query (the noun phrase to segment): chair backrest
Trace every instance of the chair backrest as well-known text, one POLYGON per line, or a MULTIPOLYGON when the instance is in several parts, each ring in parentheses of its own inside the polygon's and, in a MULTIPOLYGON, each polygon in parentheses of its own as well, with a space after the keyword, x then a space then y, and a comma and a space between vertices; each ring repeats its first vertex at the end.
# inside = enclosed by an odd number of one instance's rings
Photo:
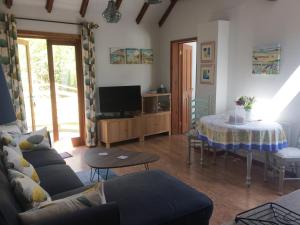
POLYGON ((295 126, 289 122, 282 121, 278 122, 280 123, 285 133, 288 143, 290 147, 295 147, 300 148, 300 134, 299 130, 295 129, 295 126))
POLYGON ((296 147, 300 149, 300 134, 297 138, 297 140, 296 147))
POLYGON ((293 137, 292 139, 291 135, 291 124, 289 122, 281 121, 279 122, 283 129, 289 145, 291 145, 293 137))
POLYGON ((205 116, 211 114, 211 110, 212 100, 211 96, 204 98, 197 97, 193 99, 190 99, 190 111, 191 119, 190 124, 191 128, 193 128, 198 120, 203 116, 205 116))

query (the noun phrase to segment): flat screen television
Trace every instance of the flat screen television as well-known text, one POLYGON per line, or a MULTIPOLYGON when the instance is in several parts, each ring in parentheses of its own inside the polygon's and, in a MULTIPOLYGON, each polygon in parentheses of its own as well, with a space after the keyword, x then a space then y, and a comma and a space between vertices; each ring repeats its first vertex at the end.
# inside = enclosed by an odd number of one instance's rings
POLYGON ((99 91, 100 111, 102 113, 120 113, 121 116, 129 112, 140 111, 141 109, 141 86, 135 85, 137 86, 119 86, 103 87, 99 87, 99 91))

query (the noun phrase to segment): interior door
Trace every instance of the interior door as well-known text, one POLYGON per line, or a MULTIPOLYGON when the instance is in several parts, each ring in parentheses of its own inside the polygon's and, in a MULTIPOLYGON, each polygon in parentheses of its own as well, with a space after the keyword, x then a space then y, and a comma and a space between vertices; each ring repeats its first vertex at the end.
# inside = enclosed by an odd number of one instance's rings
POLYGON ((192 46, 186 45, 188 44, 180 44, 180 50, 181 60, 180 64, 181 82, 182 95, 181 120, 181 129, 182 133, 184 133, 188 131, 190 126, 190 100, 192 97, 192 50, 193 52, 192 46))

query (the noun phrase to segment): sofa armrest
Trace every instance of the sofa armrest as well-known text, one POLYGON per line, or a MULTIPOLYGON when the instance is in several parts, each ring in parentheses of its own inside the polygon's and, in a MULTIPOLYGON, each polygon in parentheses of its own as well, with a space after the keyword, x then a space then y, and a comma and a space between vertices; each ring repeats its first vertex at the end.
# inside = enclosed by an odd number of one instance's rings
POLYGON ((33 224, 36 225, 76 225, 120 225, 120 218, 118 205, 115 203, 109 203, 107 204, 102 205, 95 207, 89 208, 72 213, 66 215, 43 221, 39 223, 33 224))

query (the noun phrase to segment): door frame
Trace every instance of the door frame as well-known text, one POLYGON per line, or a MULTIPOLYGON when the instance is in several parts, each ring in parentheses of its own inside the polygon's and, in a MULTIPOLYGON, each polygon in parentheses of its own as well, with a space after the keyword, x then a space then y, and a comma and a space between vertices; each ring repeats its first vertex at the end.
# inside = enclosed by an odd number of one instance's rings
POLYGON ((179 50, 180 48, 180 44, 183 44, 191 42, 197 42, 197 37, 191 37, 193 38, 188 38, 170 41, 170 85, 172 102, 171 121, 172 134, 181 134, 182 132, 182 109, 183 105, 182 100, 183 95, 182 90, 182 77, 180 71, 182 67, 180 60, 180 54, 179 50))
MULTIPOLYGON (((58 33, 46 32, 23 30, 18 30, 18 38, 27 38, 46 39, 47 43, 48 58, 49 72, 50 83, 51 95, 55 95, 51 96, 52 112, 53 125, 53 129, 58 129, 55 124, 57 124, 57 109, 55 112, 56 104, 55 97, 56 99, 54 82, 53 59, 52 45, 67 45, 75 47, 76 67, 77 77, 78 105, 79 113, 79 120, 80 138, 72 138, 73 146, 77 146, 84 145, 85 141, 85 118, 84 95, 84 83, 83 72, 82 57, 81 40, 81 36, 76 34, 70 34, 58 33)), ((57 134, 56 136, 54 141, 58 139, 57 134)))

